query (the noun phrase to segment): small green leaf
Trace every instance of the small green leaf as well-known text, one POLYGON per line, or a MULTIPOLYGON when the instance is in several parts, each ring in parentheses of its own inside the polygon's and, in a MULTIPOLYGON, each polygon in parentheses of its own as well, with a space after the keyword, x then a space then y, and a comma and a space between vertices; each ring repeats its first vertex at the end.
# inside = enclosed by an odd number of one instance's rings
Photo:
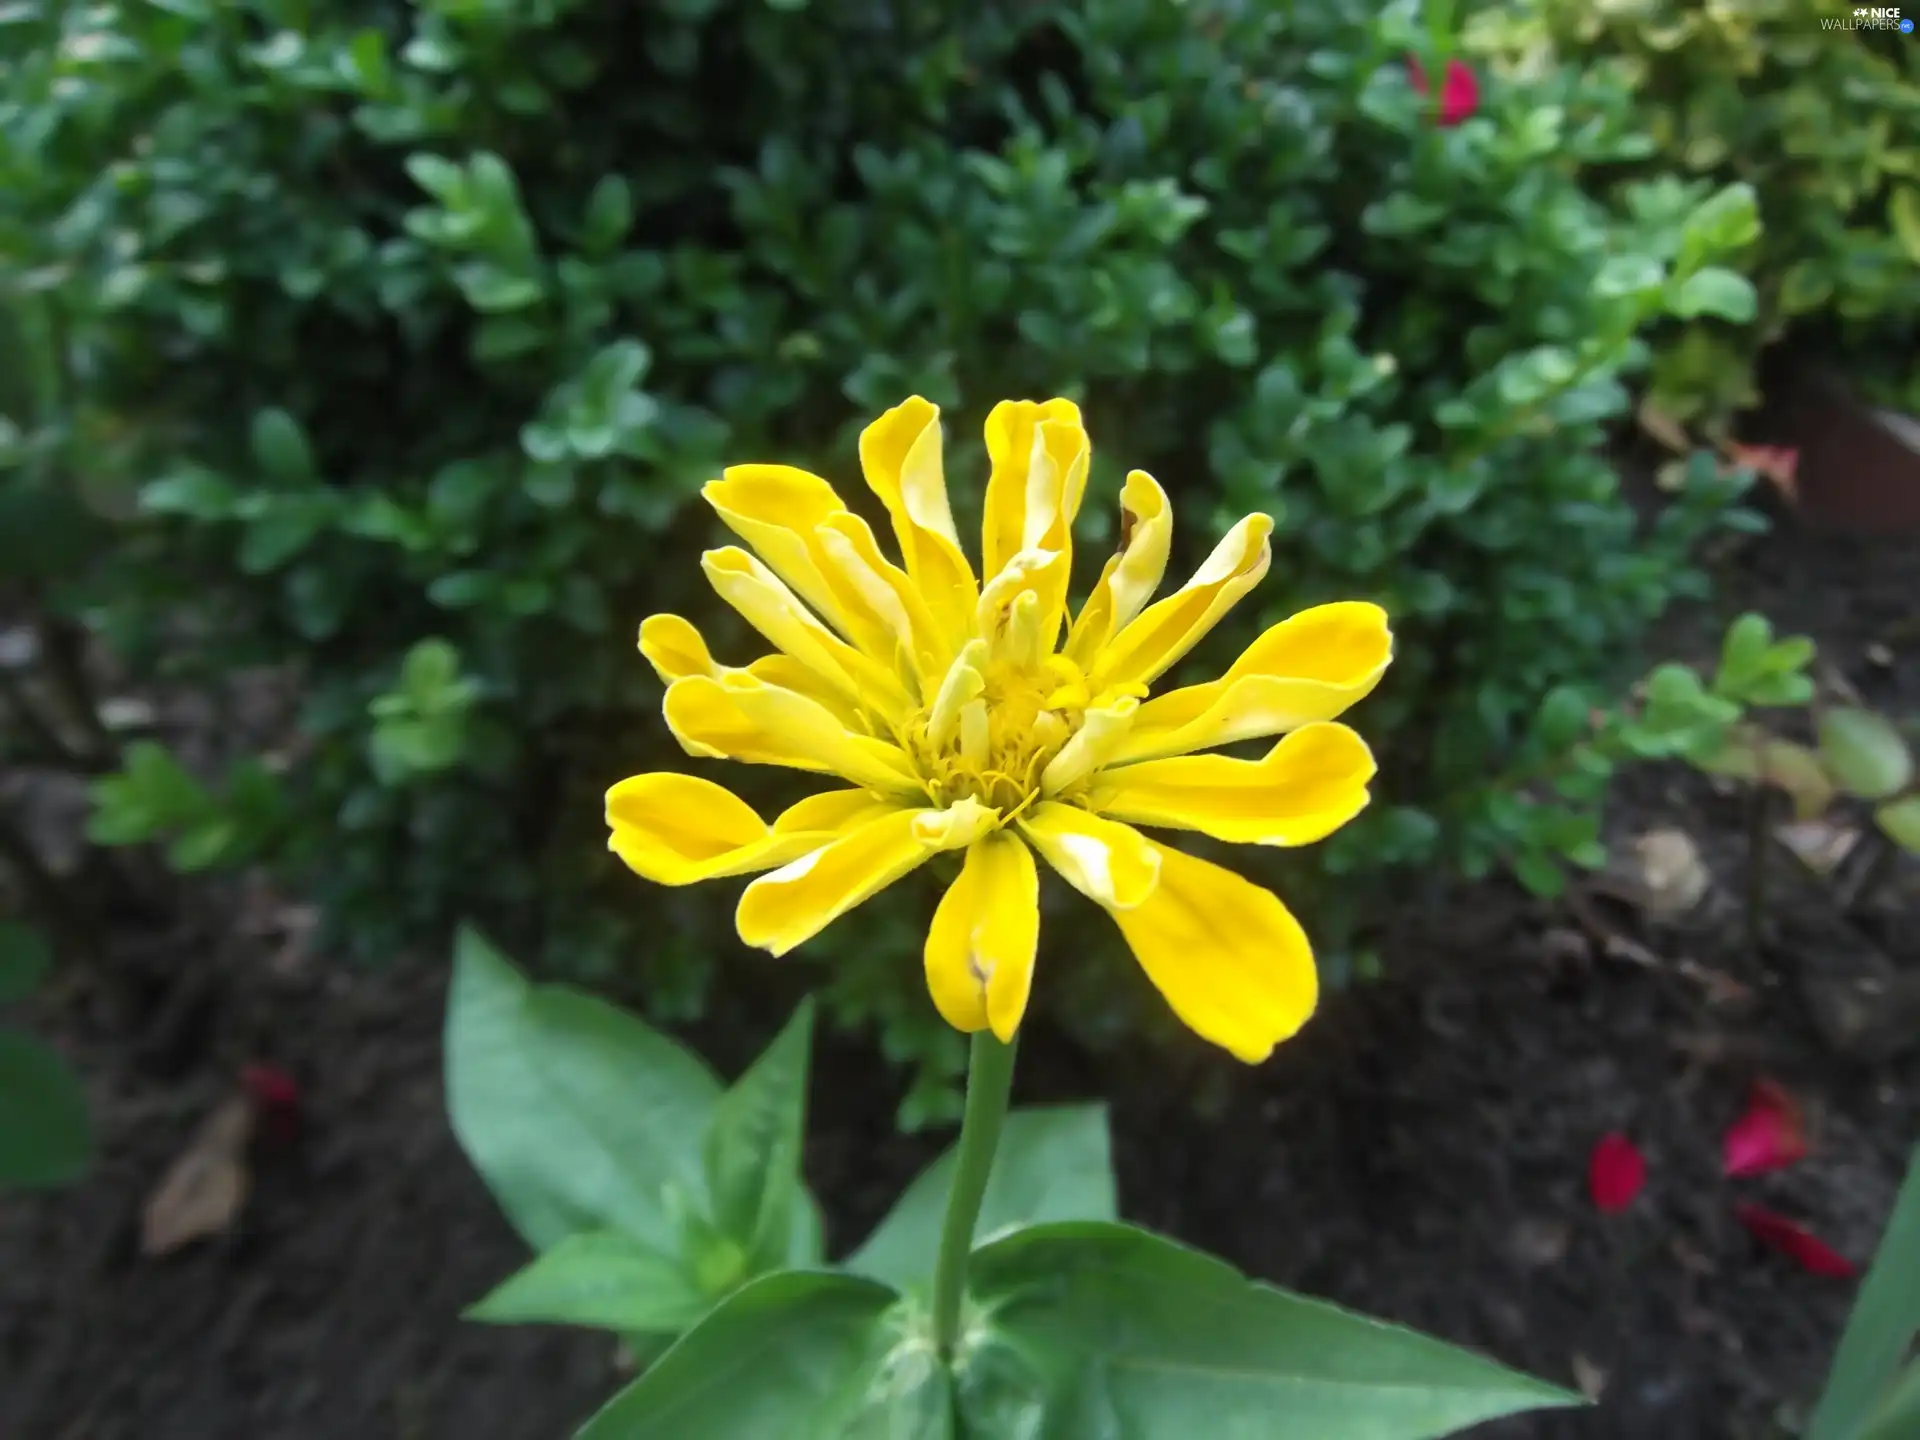
POLYGON ((1643 254, 1625 254, 1611 257, 1603 263, 1592 283, 1593 294, 1602 298, 1622 298, 1658 290, 1665 281, 1665 267, 1651 256, 1643 254))
POLYGON ((251 447, 254 458, 268 476, 285 485, 296 485, 310 481, 314 475, 314 460, 304 432, 296 420, 286 411, 278 408, 269 408, 256 412, 252 422, 251 447))
POLYGON ((574 1325, 642 1333, 678 1333, 694 1323, 707 1307, 707 1300, 676 1258, 615 1231, 603 1230, 573 1234, 543 1253, 465 1312, 464 1319, 501 1324, 540 1323, 574 1325))
POLYGON ((641 1376, 586 1423, 574 1440, 813 1440, 952 1440, 952 1404, 949 1381, 920 1319, 885 1285, 838 1273, 783 1271, 752 1281, 723 1302, 641 1376))
POLYGON ((1920 796, 1909 796, 1880 806, 1875 810, 1875 818, 1882 831, 1909 853, 1920 855, 1920 796))
POLYGON ((1554 688, 1543 701, 1536 717, 1535 728, 1540 744, 1550 753, 1560 753, 1587 733, 1591 726, 1591 709, 1585 697, 1576 687, 1562 685, 1554 688))
MULTIPOLYGON (((1010 1112, 1005 1121, 991 1177, 974 1232, 977 1245, 1024 1226, 1060 1220, 1112 1220, 1117 1214, 1106 1107, 1098 1104, 1020 1108, 1010 1112)), ((843 1264, 849 1271, 883 1280, 903 1290, 924 1286, 930 1279, 955 1161, 951 1148, 912 1181, 860 1249, 843 1264)))
MULTIPOLYGON (((1841 1338, 1827 1384, 1807 1431, 1807 1440, 1858 1440, 1863 1423, 1880 1402, 1920 1328, 1920 1147, 1910 1155, 1907 1173, 1872 1263, 1841 1338)), ((1887 1431, 1887 1440, 1902 1439, 1913 1432, 1887 1431)))
POLYGON ((1905 788, 1913 778, 1913 758, 1904 740, 1890 722, 1874 712, 1842 707, 1822 713, 1818 726, 1819 748, 1828 770, 1841 790, 1860 799, 1876 800, 1893 796, 1905 788))
POLYGON ((1920 189, 1910 184, 1902 184, 1893 191, 1889 203, 1889 217, 1891 228, 1910 262, 1920 266, 1920 189))
POLYGON ((631 189, 622 176, 609 173, 597 183, 590 197, 582 233, 582 247, 593 254, 603 254, 611 251, 624 240, 633 223, 634 207, 631 189))
POLYGON ((1682 274, 1690 274, 1706 261, 1719 258, 1744 247, 1759 237, 1761 228, 1756 193, 1750 185, 1742 182, 1727 185, 1699 205, 1684 223, 1676 266, 1682 274))
POLYGON ((21 922, 0 922, 0 1002, 19 1000, 34 991, 52 966, 52 948, 40 931, 21 922))
POLYGON ((74 1072, 57 1052, 32 1037, 13 1031, 0 1031, 0 1185, 35 1188, 64 1184, 83 1173, 92 1157, 92 1134, 84 1093, 74 1072))
POLYGON ((1543 851, 1529 849, 1517 852, 1512 858, 1511 867, 1514 875, 1529 892, 1539 898, 1553 899, 1565 891, 1566 875, 1560 864, 1550 855, 1543 851))
POLYGON ((814 1007, 804 1000, 774 1041, 717 1103, 703 1150, 713 1216, 721 1231, 741 1246, 756 1269, 770 1267, 784 1259, 791 1242, 795 1205, 801 1191, 800 1166, 814 1007))
POLYGON ((1756 317, 1758 305, 1756 289, 1746 277, 1726 268, 1710 266, 1702 269, 1680 282, 1668 305, 1672 313, 1685 319, 1708 315, 1739 324, 1751 323, 1756 317))
POLYGON ((1078 1222, 1028 1228, 973 1253, 969 1292, 980 1317, 956 1361, 960 1411, 970 1436, 1259 1436, 1262 1440, 1427 1440, 1496 1416, 1583 1403, 1579 1397, 1428 1337, 1248 1280, 1223 1263, 1153 1234, 1124 1225, 1078 1222))
POLYGON ((1766 669, 1769 651, 1772 644, 1772 626, 1763 615, 1749 612, 1738 617, 1729 628, 1724 639, 1720 664, 1713 684, 1717 692, 1737 698, 1746 682, 1766 669))
POLYGON ((446 1098, 454 1133, 518 1231, 537 1249, 547 1249, 577 1231, 613 1228, 672 1252, 679 1237, 671 1209, 676 1197, 705 1199, 699 1147, 721 1089, 702 1061, 677 1043, 598 999, 567 987, 530 985, 477 933, 464 928, 458 938, 446 1029, 446 1098))

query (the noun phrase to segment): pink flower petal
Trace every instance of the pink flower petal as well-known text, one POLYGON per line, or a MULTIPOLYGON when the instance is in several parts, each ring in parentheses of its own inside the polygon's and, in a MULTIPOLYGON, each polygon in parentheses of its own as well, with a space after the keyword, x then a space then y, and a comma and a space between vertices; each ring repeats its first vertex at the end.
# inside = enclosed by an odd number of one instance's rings
POLYGON ((1785 1255, 1812 1274, 1834 1278, 1849 1278, 1858 1273, 1854 1264, 1796 1222, 1760 1206, 1743 1203, 1736 1207, 1736 1215, 1742 1225, 1761 1243, 1785 1255))
POLYGON ((1726 1132, 1723 1141, 1723 1172, 1729 1176, 1750 1176, 1789 1166, 1806 1156, 1808 1149, 1799 1106, 1790 1093, 1773 1081, 1760 1078, 1752 1086, 1747 1109, 1726 1132))
POLYGON ((1588 1173, 1589 1189, 1593 1204, 1604 1213, 1616 1213, 1627 1208, 1643 1189, 1646 1177, 1646 1163, 1643 1155, 1623 1133, 1609 1132, 1597 1142, 1590 1156, 1588 1173))
MULTIPOLYGON (((1452 127, 1474 114, 1479 106, 1479 83, 1473 71, 1458 58, 1449 58, 1444 72, 1437 123, 1442 127, 1452 127)), ((1430 95, 1430 84, 1424 67, 1417 57, 1407 56, 1406 63, 1412 88, 1422 96, 1430 95)))

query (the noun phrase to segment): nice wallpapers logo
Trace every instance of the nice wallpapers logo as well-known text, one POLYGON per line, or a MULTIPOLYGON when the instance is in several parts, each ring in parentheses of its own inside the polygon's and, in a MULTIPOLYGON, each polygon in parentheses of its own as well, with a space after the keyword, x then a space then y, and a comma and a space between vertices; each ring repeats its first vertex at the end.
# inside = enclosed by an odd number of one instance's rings
POLYGON ((1905 33, 1912 33, 1915 23, 1910 19, 1904 18, 1899 8, 1885 7, 1855 7, 1850 17, 1845 19, 1823 20, 1823 28, 1834 29, 1860 29, 1895 30, 1905 33))

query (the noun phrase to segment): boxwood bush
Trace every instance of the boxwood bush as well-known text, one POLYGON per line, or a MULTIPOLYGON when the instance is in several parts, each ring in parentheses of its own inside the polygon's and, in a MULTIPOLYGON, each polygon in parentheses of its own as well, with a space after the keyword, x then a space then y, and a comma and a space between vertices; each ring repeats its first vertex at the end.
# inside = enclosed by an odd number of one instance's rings
POLYGON ((1650 393, 1660 409, 1675 418, 1724 431, 1736 410, 1759 400, 1753 366, 1761 346, 1790 339, 1795 351, 1837 366, 1876 401, 1920 410, 1920 371, 1912 362, 1920 321, 1920 52, 1894 21, 1855 20, 1856 9, 1812 0, 1610 0, 1535 0, 1527 5, 1486 7, 1468 31, 1474 47, 1522 69, 1567 64, 1606 71, 1634 89, 1654 148, 1648 164, 1685 176, 1749 184, 1757 195, 1765 233, 1742 260, 1758 284, 1758 325, 1741 329, 1704 321, 1676 328, 1658 350, 1650 393))
MULTIPOLYGON (((1445 58, 1410 4, 1123 0, 1070 9, 999 0, 905 6, 873 0, 107 0, 85 6, 0 8, 0 205, 8 304, 52 337, 53 404, 18 421, 36 446, 35 484, 86 476, 121 536, 74 602, 121 656, 179 680, 218 686, 249 667, 274 666, 298 689, 300 740, 283 766, 193 777, 147 746, 100 791, 99 839, 168 839, 180 865, 271 859, 323 901, 336 935, 373 955, 439 944, 462 915, 572 973, 637 975, 656 1012, 690 1013, 731 941, 726 900, 639 888, 603 855, 599 792, 662 757, 656 683, 630 638, 651 609, 712 617, 693 557, 715 525, 690 499, 725 461, 781 458, 851 481, 852 438, 865 418, 916 390, 949 410, 949 469, 962 493, 985 474, 978 424, 999 397, 1066 393, 1084 402, 1097 449, 1084 539, 1097 551, 1125 468, 1151 468, 1176 498, 1194 551, 1249 508, 1276 515, 1275 563, 1248 626, 1332 596, 1376 598, 1395 613, 1400 659, 1361 721, 1384 755, 1381 801, 1336 845, 1285 859, 1283 879, 1336 965, 1394 867, 1438 875, 1516 861, 1540 888, 1595 854, 1597 777, 1569 776, 1549 803, 1525 779, 1627 672, 1641 627, 1697 584, 1689 547, 1727 514, 1739 481, 1714 476, 1646 524, 1626 502, 1601 446, 1660 315, 1738 313, 1751 294, 1715 260, 1753 239, 1752 195, 1666 179, 1610 206, 1582 183, 1593 167, 1644 156, 1627 88, 1568 66, 1484 84, 1479 113, 1449 125, 1409 81, 1408 57, 1445 58)), ((819 941, 841 1018, 878 1020, 890 1052, 924 1062, 910 1111, 929 1114, 957 1052, 924 1000, 910 926, 882 910, 819 941)), ((1043 1007, 1103 963, 1078 948, 1040 987, 1043 1007)), ((1068 1008, 1094 1039, 1134 1023, 1113 1002, 1068 1008)))

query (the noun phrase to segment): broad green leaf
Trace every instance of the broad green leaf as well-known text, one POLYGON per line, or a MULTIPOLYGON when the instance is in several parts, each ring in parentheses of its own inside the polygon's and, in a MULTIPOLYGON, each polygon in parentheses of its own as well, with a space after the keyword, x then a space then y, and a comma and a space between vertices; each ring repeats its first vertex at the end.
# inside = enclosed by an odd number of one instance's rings
POLYGON ((1818 727, 1819 749, 1829 771, 1842 791, 1862 799, 1875 800, 1893 796, 1905 788, 1913 777, 1913 758, 1903 738, 1887 719, 1870 711, 1842 708, 1825 711, 1820 717, 1818 727))
POLYGON ((1749 184, 1735 183, 1724 187, 1699 205, 1684 223, 1676 266, 1683 273, 1690 273, 1707 260, 1718 258, 1749 244, 1758 237, 1761 227, 1756 193, 1749 184))
POLYGON ((1487 1419, 1534 1409, 1582 1404, 1581 1398, 1426 1336, 1247 1280, 1223 1262, 1129 1226, 1080 1222, 1028 1228, 974 1252, 969 1287, 982 1316, 958 1360, 959 1404, 968 1435, 1020 1435, 1035 1440, 1131 1440, 1135 1437, 1258 1437, 1262 1440, 1428 1440, 1487 1419))
MULTIPOLYGON (((1117 1214, 1106 1107, 1098 1104, 1022 1108, 1011 1111, 1005 1120, 993 1171, 973 1233, 978 1246, 1019 1227, 1064 1220, 1113 1220, 1117 1214)), ((860 1249, 843 1263, 848 1270, 877 1278, 904 1290, 930 1282, 956 1156, 951 1148, 912 1181, 860 1249)))
POLYGON ((1827 1384, 1807 1432, 1807 1440, 1857 1440, 1863 1423, 1880 1401, 1920 1328, 1920 1150, 1917 1146, 1910 1159, 1908 1170, 1872 1265, 1862 1286, 1837 1350, 1827 1384))
POLYGON ((51 967, 52 951, 43 934, 34 927, 16 922, 0 922, 0 1002, 19 1000, 34 990, 51 967))
POLYGON ((296 420, 287 411, 277 408, 266 408, 257 412, 252 420, 251 447, 255 459, 267 475, 283 484, 297 484, 313 479, 314 461, 305 434, 296 420))
POLYGON ((84 1093, 74 1072, 54 1049, 31 1037, 15 1031, 0 1031, 0 1186, 41 1187, 62 1184, 79 1176, 87 1167, 92 1155, 92 1134, 84 1093))
POLYGON ((856 1277, 828 1272, 783 1271, 752 1281, 726 1300, 579 1430, 576 1440, 937 1440, 951 1440, 952 1405, 948 1382, 920 1318, 888 1287, 856 1277))
POLYGON ((596 1327, 625 1332, 678 1333, 695 1322, 709 1303, 675 1256, 647 1246, 617 1231, 601 1230, 572 1234, 539 1256, 465 1312, 465 1319, 495 1323, 548 1323, 596 1327))
POLYGON ((1901 847, 1911 853, 1920 854, 1920 796, 1911 796, 1879 806, 1875 812, 1875 818, 1881 829, 1901 847))
POLYGON ((1920 1359, 1909 1364, 1862 1426, 1857 1440, 1911 1440, 1920 1434, 1920 1359))
POLYGON ((1706 315, 1741 324, 1753 322, 1757 313, 1757 293, 1751 281, 1734 271, 1723 267, 1711 266, 1694 273, 1679 284, 1669 303, 1671 312, 1686 319, 1706 315))
POLYGON ((1730 626, 1724 638, 1721 659, 1712 687, 1720 693, 1736 699, 1748 681, 1766 670, 1772 642, 1772 626, 1764 616, 1751 612, 1740 615, 1730 626))
POLYGON ((513 1224, 535 1249, 547 1249, 577 1231, 612 1228, 672 1251, 678 1235, 670 1206, 705 1198, 699 1150, 721 1087, 697 1056, 628 1014, 566 986, 531 986, 477 933, 465 928, 459 936, 446 1025, 446 1098, 454 1132, 513 1224))
POLYGON ((794 1227, 794 1208, 801 1190, 800 1163, 805 1117, 814 1005, 804 1000, 774 1041, 717 1103, 705 1145, 705 1165, 713 1216, 721 1231, 736 1241, 759 1268, 779 1263, 788 1254, 794 1227))

